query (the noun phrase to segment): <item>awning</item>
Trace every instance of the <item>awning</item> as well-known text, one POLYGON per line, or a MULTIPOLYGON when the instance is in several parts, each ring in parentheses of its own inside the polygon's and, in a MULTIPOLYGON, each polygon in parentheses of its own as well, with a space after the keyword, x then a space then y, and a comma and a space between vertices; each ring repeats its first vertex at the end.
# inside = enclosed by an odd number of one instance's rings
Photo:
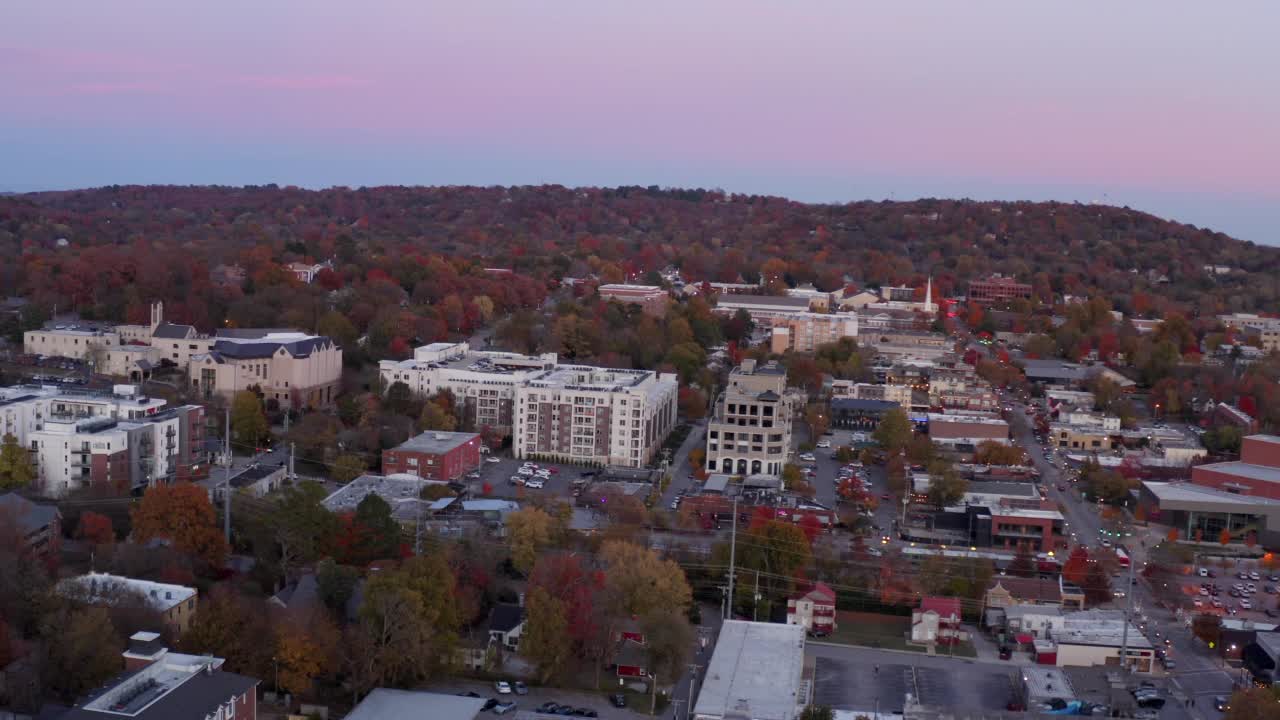
POLYGON ((1015 636, 1015 640, 1020 644, 1032 644, 1034 641, 1034 637, 1030 634, 1024 633, 1020 633, 1015 636))

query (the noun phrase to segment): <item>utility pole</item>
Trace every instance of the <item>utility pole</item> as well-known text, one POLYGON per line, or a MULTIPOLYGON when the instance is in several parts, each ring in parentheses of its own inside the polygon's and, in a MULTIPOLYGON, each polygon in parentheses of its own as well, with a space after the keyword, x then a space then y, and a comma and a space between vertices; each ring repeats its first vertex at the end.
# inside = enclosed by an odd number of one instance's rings
MULTIPOLYGON (((288 475, 290 480, 296 480, 295 467, 295 443, 290 441, 290 451, 288 465, 288 475)), ((287 414, 286 416, 286 427, 287 425, 287 414)))
POLYGON ((1135 563, 1132 557, 1130 557, 1125 594, 1126 602, 1123 617, 1122 640, 1120 660, 1122 668, 1128 669, 1130 665, 1127 654, 1129 621, 1132 607, 1132 599, 1134 587, 1134 578, 1133 576, 1135 563))
POLYGON ((728 597, 726 607, 726 614, 725 619, 731 619, 732 615, 732 606, 734 599, 734 586, 736 543, 736 532, 738 512, 738 499, 735 494, 732 510, 731 551, 730 558, 728 584, 728 597))
POLYGON ((223 459, 224 473, 224 533, 226 541, 230 546, 231 538, 231 487, 230 483, 231 471, 231 456, 230 435, 231 429, 229 408, 225 408, 224 413, 225 424, 224 429, 224 455, 223 459))
POLYGON ((690 682, 689 695, 687 709, 687 715, 692 715, 695 704, 694 690, 697 677, 697 671, 702 667, 699 665, 690 663, 690 682))
POLYGON ((757 569, 755 580, 755 585, 753 601, 753 621, 758 621, 758 604, 761 597, 759 591, 759 584, 760 574, 757 569))

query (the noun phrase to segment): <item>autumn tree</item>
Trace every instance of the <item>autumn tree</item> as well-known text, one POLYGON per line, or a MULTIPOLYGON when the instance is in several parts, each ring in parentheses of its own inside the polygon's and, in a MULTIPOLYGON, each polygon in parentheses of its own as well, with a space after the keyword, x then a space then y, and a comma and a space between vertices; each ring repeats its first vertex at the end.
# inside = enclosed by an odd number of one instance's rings
POLYGON ((376 560, 397 557, 400 553, 402 540, 401 527, 394 517, 390 505, 378 495, 371 493, 358 504, 354 513, 343 514, 338 517, 338 533, 335 543, 335 548, 338 559, 346 564, 365 565, 376 560))
POLYGON ((1252 686, 1237 690, 1230 696, 1227 710, 1223 716, 1223 720, 1273 720, 1280 715, 1280 695, 1274 686, 1270 687, 1252 686))
POLYGON ((1218 539, 1219 543, 1224 546, 1230 544, 1231 540, 1231 535, 1228 529, 1224 528, 1220 533, 1218 539))
POLYGON ((454 577, 442 554, 409 557, 399 568, 376 573, 367 581, 360 611, 361 624, 372 652, 368 660, 371 674, 381 682, 411 682, 425 680, 452 652, 457 640, 458 620, 454 577))
POLYGON ((974 460, 975 464, 1003 466, 1020 465, 1025 461, 1024 452, 1016 446, 989 440, 980 442, 975 451, 974 460))
POLYGON ((1035 559, 1029 549, 1024 546, 1020 546, 1007 570, 1009 575, 1020 577, 1034 577, 1037 573, 1037 569, 1035 559))
POLYGON ((35 469, 28 450, 18 445, 17 438, 11 434, 5 434, 0 449, 0 491, 14 490, 29 487, 36 477, 35 469))
POLYGON ((41 636, 57 639, 49 643, 42 671, 44 687, 65 701, 71 701, 100 686, 123 669, 120 655, 123 649, 121 641, 116 635, 110 616, 105 608, 64 606, 42 620, 41 636))
POLYGON ((1089 555, 1087 549, 1081 545, 1077 545, 1071 552, 1066 563, 1063 565, 1062 574, 1063 578, 1078 585, 1082 585, 1085 579, 1089 563, 1089 555))
POLYGON ((804 708, 797 720, 834 720, 834 712, 829 706, 809 705, 804 708))
POLYGON ((939 508, 948 507, 954 505, 960 501, 968 490, 968 483, 949 463, 939 462, 929 468, 930 478, 928 493, 929 502, 939 508))
POLYGON ((529 592, 526 602, 525 629, 521 637, 520 652, 533 663, 537 671, 538 681, 544 684, 552 678, 556 671, 562 668, 571 656, 572 640, 569 631, 567 612, 563 603, 541 587, 535 587, 529 592))
POLYGON ((882 448, 891 453, 904 449, 911 439, 913 433, 910 421, 905 411, 898 406, 887 411, 881 419, 872 436, 882 448))
POLYGON ((1093 605, 1102 604, 1112 599, 1113 595, 1110 580, 1101 563, 1094 561, 1088 564, 1082 587, 1087 601, 1093 605))
POLYGON ((936 449, 933 443, 927 435, 921 434, 919 435, 913 435, 905 448, 908 461, 914 465, 928 466, 933 463, 936 457, 936 449))
POLYGON ((450 432, 457 429, 457 418, 439 403, 433 400, 425 402, 418 422, 418 430, 423 431, 433 431, 450 432))
POLYGON ((625 541, 613 540, 604 542, 600 552, 600 559, 605 569, 605 598, 614 615, 640 616, 656 608, 672 608, 684 613, 692 603, 692 592, 681 567, 673 561, 660 558, 653 550, 625 541))
POLYGON ((540 551, 551 543, 553 535, 553 519, 548 513, 537 507, 526 507, 507 515, 506 522, 508 539, 513 567, 526 574, 532 571, 540 551))
POLYGON ((77 536, 93 545, 105 545, 114 543, 115 535, 112 522, 110 517, 91 511, 85 511, 80 515, 77 531, 77 536))
POLYGON ((685 614, 675 607, 654 609, 640 616, 640 628, 644 635, 648 669, 653 677, 655 695, 657 684, 670 685, 679 679, 687 665, 696 635, 685 614))
POLYGON ((235 394, 231 409, 231 420, 233 439, 242 449, 257 448, 262 440, 268 437, 269 427, 260 399, 256 393, 246 390, 235 394))
POLYGON ((287 611, 276 618, 272 625, 274 636, 274 657, 279 685, 277 689, 297 695, 308 695, 313 688, 315 680, 325 674, 333 665, 333 659, 337 653, 338 631, 332 619, 321 612, 299 612, 287 611))
POLYGON ((324 486, 314 481, 304 481, 287 488, 277 497, 271 523, 273 538, 278 549, 281 567, 286 577, 294 563, 312 563, 328 553, 338 527, 338 518, 323 505, 322 500, 328 495, 324 486))
POLYGON ((341 612, 353 595, 359 579, 359 573, 355 568, 337 563, 332 558, 326 558, 318 563, 316 569, 317 592, 322 603, 330 610, 334 612, 341 612))
POLYGON ((352 481, 364 474, 368 469, 367 463, 357 455, 351 454, 345 454, 337 457, 330 469, 330 477, 336 482, 344 484, 352 481))
POLYGON ((198 558, 212 568, 222 567, 227 553, 226 540, 217 526, 217 516, 207 493, 201 486, 190 484, 158 485, 147 489, 141 501, 130 510, 133 538, 141 544, 155 539, 166 540, 178 551, 198 558))

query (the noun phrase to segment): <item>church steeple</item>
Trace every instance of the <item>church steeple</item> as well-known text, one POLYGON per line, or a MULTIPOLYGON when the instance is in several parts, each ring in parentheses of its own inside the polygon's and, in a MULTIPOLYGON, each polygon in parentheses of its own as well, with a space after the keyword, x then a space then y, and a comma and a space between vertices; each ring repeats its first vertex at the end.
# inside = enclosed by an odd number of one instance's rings
POLYGON ((932 311, 934 308, 931 298, 931 294, 932 276, 930 275, 927 281, 925 304, 926 311, 932 311))

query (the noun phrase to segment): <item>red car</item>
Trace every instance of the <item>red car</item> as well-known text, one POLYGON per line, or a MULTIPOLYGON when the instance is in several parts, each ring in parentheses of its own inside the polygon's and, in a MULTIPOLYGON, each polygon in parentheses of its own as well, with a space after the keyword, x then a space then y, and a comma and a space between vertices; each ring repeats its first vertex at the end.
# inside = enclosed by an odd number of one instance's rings
POLYGON ((882 500, 888 500, 892 499, 892 497, 889 493, 885 493, 880 496, 882 500))

